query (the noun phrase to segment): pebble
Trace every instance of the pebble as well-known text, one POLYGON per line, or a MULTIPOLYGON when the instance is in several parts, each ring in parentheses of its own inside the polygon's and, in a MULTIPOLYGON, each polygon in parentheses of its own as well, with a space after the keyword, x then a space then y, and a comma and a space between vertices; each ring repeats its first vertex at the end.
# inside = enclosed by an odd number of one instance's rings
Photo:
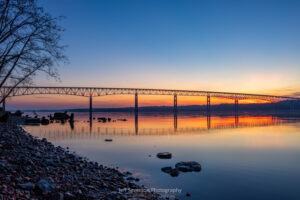
POLYGON ((35 185, 31 182, 27 182, 29 183, 19 184, 16 185, 23 189, 27 190, 31 190, 34 189, 35 185))
POLYGON ((38 181, 36 186, 38 186, 36 187, 42 191, 42 192, 46 193, 54 191, 55 187, 55 185, 52 180, 47 180, 41 179, 43 180, 38 181))

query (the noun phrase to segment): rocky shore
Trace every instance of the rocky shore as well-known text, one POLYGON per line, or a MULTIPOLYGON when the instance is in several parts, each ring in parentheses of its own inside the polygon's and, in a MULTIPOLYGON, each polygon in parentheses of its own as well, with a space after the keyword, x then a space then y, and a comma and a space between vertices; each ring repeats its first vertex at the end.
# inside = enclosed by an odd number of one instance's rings
POLYGON ((159 195, 148 191, 131 180, 136 180, 128 173, 122 173, 115 169, 106 167, 95 162, 89 161, 81 157, 71 153, 61 147, 56 147, 45 139, 41 140, 30 135, 17 125, 13 123, 0 123, 0 200, 11 199, 51 199, 55 200, 66 199, 151 199, 162 199, 159 195))

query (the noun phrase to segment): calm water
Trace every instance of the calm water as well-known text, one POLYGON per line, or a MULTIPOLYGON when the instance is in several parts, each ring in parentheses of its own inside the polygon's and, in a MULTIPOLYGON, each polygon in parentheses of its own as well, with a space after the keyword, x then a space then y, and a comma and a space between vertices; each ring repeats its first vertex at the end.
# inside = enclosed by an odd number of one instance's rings
POLYGON ((123 169, 132 171, 141 179, 140 183, 150 187, 168 189, 178 188, 183 190, 175 195, 182 199, 292 199, 300 199, 299 185, 300 181, 300 121, 296 119, 291 119, 268 116, 214 116, 207 118, 207 116, 194 114, 179 114, 176 122, 173 115, 164 115, 158 114, 146 115, 140 114, 136 123, 134 114, 114 113, 94 113, 94 117, 110 117, 114 119, 125 118, 129 121, 119 121, 107 123, 101 123, 94 120, 91 128, 87 113, 75 113, 75 122, 72 128, 69 123, 56 123, 45 126, 24 126, 32 135, 47 139, 57 145, 68 147, 73 151, 92 160, 114 167, 118 166, 123 169), (177 177, 173 177, 161 171, 162 167, 173 166, 180 161, 198 161, 202 166, 202 172, 182 173, 177 177), (157 158, 156 153, 166 151, 171 152, 174 156, 169 160, 162 160, 157 158), (105 142, 105 138, 112 138, 114 142, 105 142), (192 197, 185 197, 186 192, 190 193, 192 197))

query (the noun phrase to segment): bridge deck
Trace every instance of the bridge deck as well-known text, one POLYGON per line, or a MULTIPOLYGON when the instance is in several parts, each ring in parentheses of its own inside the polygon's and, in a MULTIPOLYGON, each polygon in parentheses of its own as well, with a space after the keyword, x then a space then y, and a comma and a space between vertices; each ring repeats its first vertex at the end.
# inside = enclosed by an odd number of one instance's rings
MULTIPOLYGON (((285 96, 263 95, 257 94, 237 93, 225 92, 203 91, 185 90, 180 90, 158 89, 132 88, 116 88, 94 87, 47 87, 18 87, 14 88, 9 96, 37 95, 40 94, 54 94, 65 95, 86 96, 90 96, 97 97, 95 96, 116 95, 128 94, 149 95, 166 95, 189 96, 206 96, 223 98, 236 99, 253 99, 270 101, 287 100, 300 100, 300 98, 291 97, 285 96)), ((12 87, 4 87, 0 89, 0 93, 2 96, 8 92, 12 87)))

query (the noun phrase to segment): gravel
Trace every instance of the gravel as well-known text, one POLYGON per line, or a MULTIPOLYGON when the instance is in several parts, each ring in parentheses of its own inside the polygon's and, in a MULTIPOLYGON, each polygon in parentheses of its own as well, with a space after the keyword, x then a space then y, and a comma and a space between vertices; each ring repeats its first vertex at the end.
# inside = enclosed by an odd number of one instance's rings
POLYGON ((0 123, 0 199, 95 199, 108 199, 112 200, 117 199, 162 199, 158 194, 150 192, 133 181, 138 179, 132 177, 131 173, 122 173, 116 169, 107 167, 95 162, 90 161, 75 154, 70 153, 61 147, 56 147, 45 139, 39 139, 31 135, 14 123, 0 123))

